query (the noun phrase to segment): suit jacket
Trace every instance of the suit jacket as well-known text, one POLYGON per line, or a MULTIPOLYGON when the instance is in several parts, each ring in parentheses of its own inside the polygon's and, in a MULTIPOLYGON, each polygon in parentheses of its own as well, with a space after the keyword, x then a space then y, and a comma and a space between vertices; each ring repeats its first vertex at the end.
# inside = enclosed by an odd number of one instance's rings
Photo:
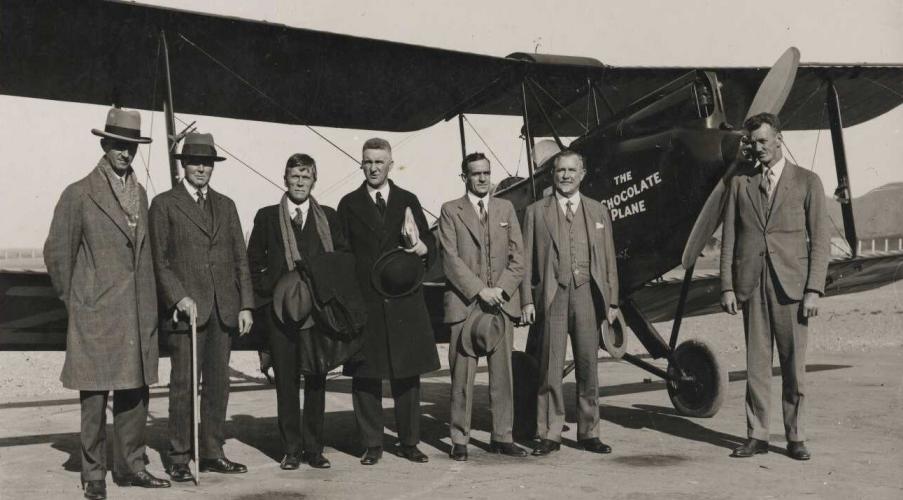
MULTIPOLYGON (((489 284, 480 278, 483 255, 483 227, 470 199, 466 196, 448 202, 442 205, 438 232, 444 273, 448 282, 444 296, 444 322, 455 323, 465 320, 476 303, 478 293, 489 284)), ((512 205, 508 200, 493 198, 488 204, 487 224, 489 229, 489 247, 493 286, 502 288, 510 298, 502 307, 511 317, 519 317, 521 312, 519 286, 523 277, 523 241, 518 220, 512 205)))
POLYGON ((154 198, 150 210, 150 232, 157 277, 161 314, 164 324, 178 330, 188 329, 188 322, 181 320, 175 325, 170 324, 174 307, 185 296, 191 297, 197 304, 198 326, 206 324, 216 304, 222 322, 229 327, 236 327, 239 310, 254 308, 253 296, 244 238, 236 207, 232 200, 208 187, 207 202, 211 204, 212 220, 208 222, 204 214, 182 183, 154 198))
MULTIPOLYGON (((272 301, 272 293, 278 280, 288 272, 279 218, 280 204, 262 207, 256 214, 248 245, 248 255, 252 283, 257 302, 257 307, 272 301)), ((342 228, 342 224, 335 210, 330 207, 321 205, 330 227, 330 232, 333 242, 334 252, 350 252, 350 248, 342 228)), ((305 225, 314 223, 312 214, 308 214, 308 220, 305 225)), ((304 256, 308 250, 299 246, 300 250, 304 256)))
MULTIPOLYGON (((526 210, 524 225, 525 257, 524 262, 524 281, 521 287, 522 305, 534 304, 539 315, 545 316, 559 287, 559 279, 566 280, 571 277, 560 277, 558 272, 559 258, 558 242, 567 238, 566 229, 559 223, 558 211, 561 210, 554 193, 531 204, 526 210)), ((579 209, 586 219, 590 248, 590 266, 591 280, 600 294, 606 308, 619 303, 619 286, 610 212, 599 202, 581 194, 579 209)), ((604 318, 604 313, 598 317, 604 318)))
POLYGON ((89 175, 66 188, 57 203, 44 249, 44 261, 56 292, 65 305, 68 313, 66 356, 60 380, 66 388, 78 390, 116 390, 142 387, 157 382, 158 351, 156 290, 150 244, 147 238, 147 194, 139 184, 141 201, 138 221, 134 237, 127 223, 127 217, 116 198, 103 171, 95 169, 89 175))
POLYGON ((829 255, 830 235, 829 222, 825 206, 825 194, 820 179, 815 173, 797 166, 787 161, 773 193, 770 213, 763 204, 760 188, 762 180, 761 169, 751 169, 734 177, 731 183, 724 215, 720 270, 722 291, 734 290, 738 301, 745 301, 758 284, 766 258, 773 268, 783 291, 793 300, 801 300, 805 291, 810 290, 823 295, 829 255))
POLYGON ((344 373, 349 376, 373 378, 404 378, 436 370, 440 367, 429 315, 424 300, 422 287, 404 297, 388 299, 378 293, 371 282, 371 270, 377 259, 387 251, 402 246, 401 233, 406 208, 410 208, 418 228, 420 238, 428 249, 424 265, 428 268, 437 259, 436 239, 430 231, 417 196, 390 182, 390 188, 385 215, 382 219, 367 191, 366 183, 343 197, 338 206, 338 213, 356 261, 357 280, 367 306, 367 322, 362 335, 364 343, 359 355, 344 365, 344 373))

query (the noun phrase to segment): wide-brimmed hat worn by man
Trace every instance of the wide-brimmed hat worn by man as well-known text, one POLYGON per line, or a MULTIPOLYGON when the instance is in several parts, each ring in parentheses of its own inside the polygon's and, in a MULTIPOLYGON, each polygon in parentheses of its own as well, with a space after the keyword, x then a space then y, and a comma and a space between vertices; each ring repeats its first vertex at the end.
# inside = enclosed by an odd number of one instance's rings
POLYGON ((55 290, 65 305, 68 315, 66 355, 61 378, 64 387, 81 391, 81 477, 86 499, 106 498, 106 410, 109 391, 113 391, 114 438, 125 460, 125 471, 119 461, 114 461, 114 478, 120 484, 155 488, 169 486, 169 482, 155 477, 146 471, 144 462, 149 385, 157 381, 158 351, 156 292, 148 230, 147 194, 130 168, 139 144, 149 143, 150 139, 141 135, 139 112, 114 108, 108 111, 105 129, 91 131, 101 138, 102 157, 86 177, 68 186, 57 203, 44 249, 44 260, 55 290))
POLYGON ((450 456, 459 461, 467 460, 473 395, 473 384, 479 357, 486 356, 489 367, 489 385, 493 428, 490 445, 492 451, 514 456, 526 456, 526 452, 513 443, 513 388, 511 358, 513 339, 513 325, 511 319, 521 314, 519 288, 523 275, 523 242, 519 223, 512 204, 507 200, 491 197, 490 162, 482 153, 466 155, 460 172, 466 188, 465 196, 443 204, 439 221, 439 237, 443 268, 447 281, 444 299, 445 322, 450 324, 449 360, 451 375, 451 439, 453 446, 450 456))
POLYGON ((188 133, 185 138, 180 154, 174 156, 181 160, 184 176, 180 183, 155 198, 150 209, 150 229, 157 279, 162 324, 168 332, 167 343, 171 353, 171 371, 169 417, 169 474, 174 481, 188 481, 192 479, 188 464, 192 456, 192 395, 190 319, 194 318, 197 326, 197 359, 203 387, 200 412, 203 424, 198 439, 199 471, 230 474, 247 472, 246 466, 229 460, 224 453, 225 421, 229 395, 229 365, 232 337, 249 333, 253 322, 252 313, 254 302, 244 238, 236 206, 230 198, 212 189, 209 184, 214 171, 214 164, 225 159, 217 154, 212 134, 207 133, 188 133))

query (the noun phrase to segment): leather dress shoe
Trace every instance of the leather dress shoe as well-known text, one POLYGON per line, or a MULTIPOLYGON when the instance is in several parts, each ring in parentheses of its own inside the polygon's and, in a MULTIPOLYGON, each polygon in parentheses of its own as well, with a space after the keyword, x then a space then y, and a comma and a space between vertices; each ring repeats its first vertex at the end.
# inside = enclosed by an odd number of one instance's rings
POLYGON ((307 462, 311 467, 316 468, 323 469, 327 469, 331 467, 331 462, 320 452, 304 452, 302 456, 303 461, 307 462))
POLYGON ((768 441, 759 440, 754 438, 749 438, 747 442, 735 449, 730 457, 743 458, 748 458, 758 454, 763 454, 768 453, 768 441))
POLYGON ((144 488, 167 488, 171 486, 170 481, 155 477, 145 470, 143 470, 116 479, 116 485, 123 487, 136 486, 144 488))
POLYGON ((302 455, 299 453, 289 453, 285 455, 280 464, 280 468, 284 470, 294 470, 298 469, 302 460, 302 455))
POLYGON ((595 453, 606 454, 611 453, 612 449, 610 446, 602 442, 598 438, 582 439, 578 443, 583 450, 595 453))
POLYGON ((456 461, 467 461, 468 457, 468 453, 467 446, 459 444, 454 444, 452 449, 450 453, 449 452, 449 457, 456 461))
POLYGON ((538 445, 533 449, 531 454, 534 456, 544 456, 556 451, 560 450, 560 444, 561 443, 546 439, 542 439, 538 445))
POLYGON ((407 445, 400 445, 397 450, 397 455, 410 461, 418 463, 425 463, 429 461, 428 457, 419 450, 416 445, 409 446, 407 445))
POLYGON ((802 461, 809 460, 811 456, 803 441, 789 441, 787 447, 788 455, 793 459, 802 461))
POLYGON ((192 481, 193 477, 190 470, 189 465, 185 463, 180 463, 176 464, 172 464, 168 472, 170 476, 172 481, 179 482, 183 482, 192 481))
POLYGON ((106 484, 105 480, 89 480, 84 482, 83 481, 84 498, 91 500, 103 500, 107 498, 106 493, 106 484))
POLYGON ((490 451, 497 454, 501 454, 516 457, 527 457, 527 451, 513 443, 490 441, 490 451))
POLYGON ((368 447, 360 462, 363 465, 375 465, 381 459, 383 450, 382 447, 368 447))
POLYGON ((227 458, 223 457, 224 458, 210 459, 200 459, 200 472, 214 472, 228 474, 247 473, 247 467, 242 464, 228 460, 227 458))

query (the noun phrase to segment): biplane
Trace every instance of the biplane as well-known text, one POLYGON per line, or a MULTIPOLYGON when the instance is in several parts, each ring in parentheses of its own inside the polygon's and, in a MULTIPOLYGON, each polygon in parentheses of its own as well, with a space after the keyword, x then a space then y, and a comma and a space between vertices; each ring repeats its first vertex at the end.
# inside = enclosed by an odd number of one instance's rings
MULTIPOLYGON (((830 129, 837 173, 835 198, 841 203, 844 236, 852 252, 830 263, 826 293, 832 295, 879 287, 898 279, 903 253, 860 256, 842 130, 884 114, 903 103, 903 65, 843 65, 799 63, 799 51, 790 48, 773 67, 613 67, 587 57, 519 53, 498 57, 337 34, 254 21, 106 0, 74 2, 0 0, 0 93, 13 96, 115 106, 166 112, 170 153, 179 137, 174 112, 285 124, 393 131, 416 131, 446 120, 460 120, 462 153, 466 151, 462 117, 477 114, 520 116, 529 169, 528 177, 505 179, 494 194, 511 200, 519 212, 551 189, 549 162, 540 153, 567 147, 584 154, 588 168, 581 192, 605 203, 612 214, 621 285, 623 321, 649 356, 618 352, 622 359, 665 380, 674 407, 684 416, 713 416, 718 410, 727 387, 727 374, 711 348, 699 341, 678 342, 683 317, 717 311, 720 292, 717 276, 693 276, 696 259, 719 225, 724 189, 736 166, 744 117, 761 110, 779 113, 786 130, 830 129), (682 265, 684 279, 662 280, 662 275, 682 265), (667 339, 652 323, 674 320, 667 339), (374 74, 403 74, 405 78, 373 79, 374 74), (665 370, 647 359, 667 359, 665 370)), ((67 315, 45 272, 1 271, 0 276, 0 350, 64 350, 67 315)), ((527 352, 514 354, 520 417, 527 416, 536 364, 529 342, 527 352)), ((442 266, 430 270, 424 283, 438 341, 449 341, 441 317, 442 266)), ((263 337, 258 330, 236 342, 235 349, 257 349, 263 337)), ((618 324, 610 351, 622 350, 629 330, 618 324)), ((176 162, 170 157, 171 176, 177 182, 176 162)))

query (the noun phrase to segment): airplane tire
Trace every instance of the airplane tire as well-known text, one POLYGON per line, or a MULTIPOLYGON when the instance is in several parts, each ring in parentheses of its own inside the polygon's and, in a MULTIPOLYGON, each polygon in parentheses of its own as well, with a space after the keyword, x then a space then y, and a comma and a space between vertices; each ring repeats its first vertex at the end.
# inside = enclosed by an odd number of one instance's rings
POLYGON ((513 433, 516 439, 531 439, 536 436, 537 428, 537 397, 539 381, 539 364, 537 360, 525 352, 519 351, 512 351, 512 368, 514 395, 514 414, 513 433))
POLYGON ((674 350, 673 363, 669 363, 668 372, 672 379, 668 381, 667 388, 672 404, 679 414, 692 417, 712 417, 717 413, 725 399, 729 380, 727 370, 718 360, 713 349, 703 341, 695 339, 683 342, 674 350), (693 381, 679 381, 681 371, 691 377, 693 381))

